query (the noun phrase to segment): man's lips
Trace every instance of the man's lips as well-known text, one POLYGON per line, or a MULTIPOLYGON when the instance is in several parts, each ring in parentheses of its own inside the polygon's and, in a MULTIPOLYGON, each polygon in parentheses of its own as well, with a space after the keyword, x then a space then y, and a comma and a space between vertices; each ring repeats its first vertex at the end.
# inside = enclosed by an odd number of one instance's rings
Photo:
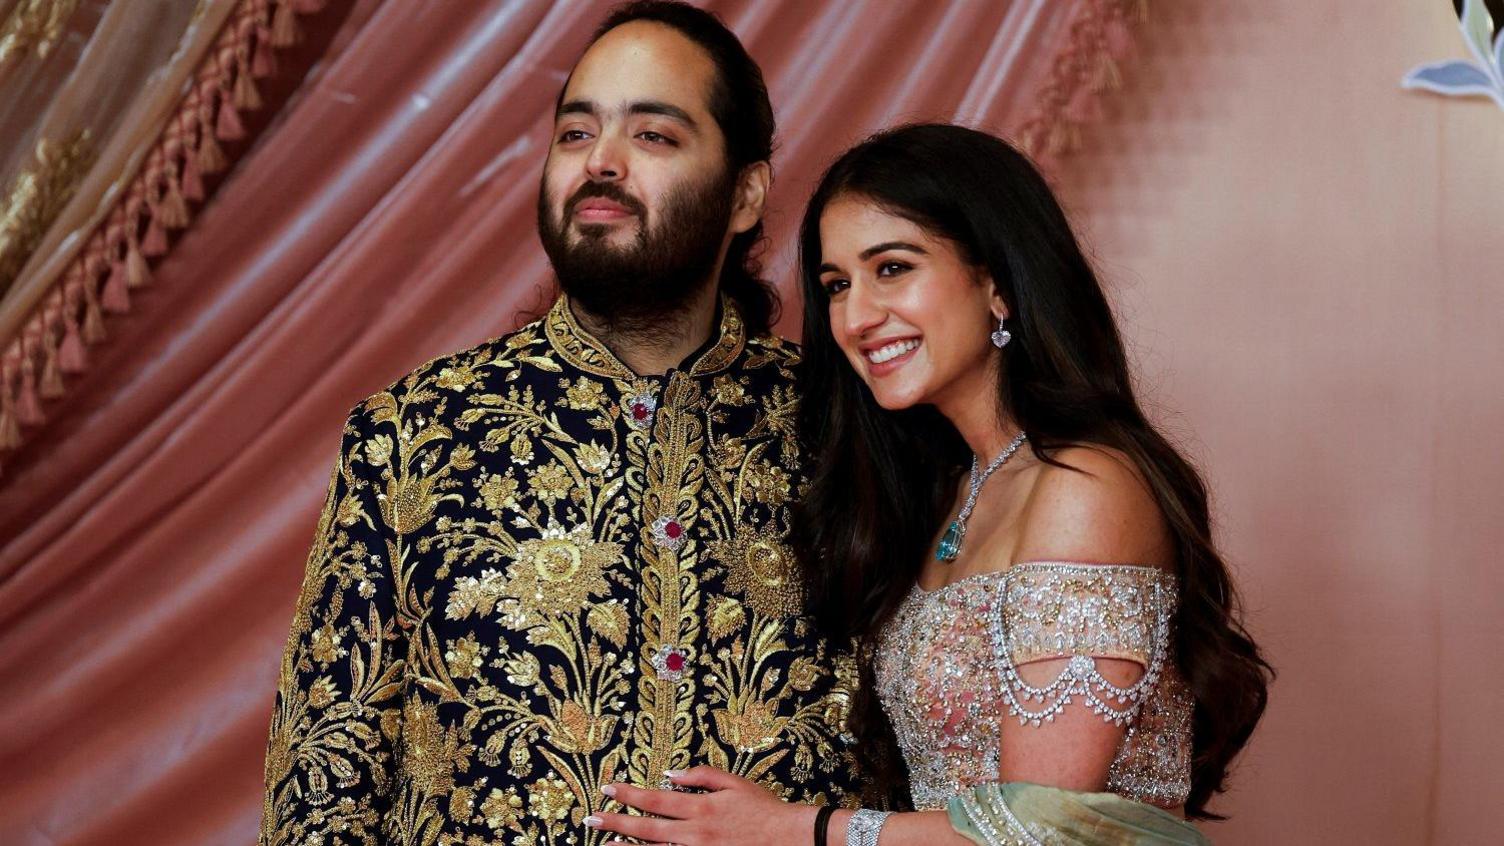
POLYGON ((574 210, 574 217, 582 222, 609 222, 635 216, 634 212, 621 204, 601 198, 592 198, 579 203, 574 210))

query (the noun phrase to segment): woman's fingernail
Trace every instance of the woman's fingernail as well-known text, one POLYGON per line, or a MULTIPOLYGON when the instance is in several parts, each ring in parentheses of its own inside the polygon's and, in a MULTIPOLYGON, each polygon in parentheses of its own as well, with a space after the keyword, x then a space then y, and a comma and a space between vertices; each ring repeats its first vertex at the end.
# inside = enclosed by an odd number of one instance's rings
POLYGON ((601 817, 594 815, 590 815, 583 820, 583 824, 590 828, 597 828, 601 825, 603 821, 601 817))
POLYGON ((675 779, 680 778, 686 775, 686 771, 674 769, 664 770, 664 775, 671 779, 675 779))
POLYGON ((600 787, 601 793, 609 797, 614 797, 617 792, 616 785, 608 784, 600 787))

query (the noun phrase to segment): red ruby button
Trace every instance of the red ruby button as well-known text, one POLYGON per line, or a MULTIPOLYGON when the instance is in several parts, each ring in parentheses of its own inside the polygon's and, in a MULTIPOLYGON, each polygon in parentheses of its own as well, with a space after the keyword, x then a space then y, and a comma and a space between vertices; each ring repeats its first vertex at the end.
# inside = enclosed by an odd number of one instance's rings
POLYGON ((683 654, 678 652, 671 652, 665 658, 664 665, 668 671, 677 673, 683 670, 685 663, 685 659, 683 654))

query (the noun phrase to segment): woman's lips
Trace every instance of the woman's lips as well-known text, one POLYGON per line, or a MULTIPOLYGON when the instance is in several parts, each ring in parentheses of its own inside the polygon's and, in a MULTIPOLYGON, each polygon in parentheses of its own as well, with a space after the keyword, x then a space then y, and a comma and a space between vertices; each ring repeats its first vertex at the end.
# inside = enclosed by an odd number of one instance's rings
POLYGON ((862 354, 866 364, 868 373, 873 376, 881 376, 891 373, 911 360, 922 346, 922 341, 918 338, 906 338, 885 343, 879 346, 862 349, 862 354))

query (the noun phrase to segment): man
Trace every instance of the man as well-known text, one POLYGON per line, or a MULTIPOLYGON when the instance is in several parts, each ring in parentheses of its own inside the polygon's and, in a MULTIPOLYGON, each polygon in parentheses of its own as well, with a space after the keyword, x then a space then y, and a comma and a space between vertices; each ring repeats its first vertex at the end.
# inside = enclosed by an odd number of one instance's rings
POLYGON ((793 432, 795 349, 767 333, 773 297, 748 269, 748 250, 760 235, 774 124, 760 72, 731 33, 711 15, 678 3, 648 2, 621 7, 607 20, 565 84, 539 194, 539 230, 564 292, 545 318, 510 335, 424 366, 352 412, 294 619, 269 744, 262 844, 440 843, 601 843, 608 835, 584 827, 583 818, 607 805, 599 787, 614 781, 659 787, 666 770, 712 765, 763 783, 795 802, 855 802, 859 780, 844 726, 857 673, 852 658, 823 642, 801 614, 800 584, 786 540, 789 502, 804 480, 793 432))

